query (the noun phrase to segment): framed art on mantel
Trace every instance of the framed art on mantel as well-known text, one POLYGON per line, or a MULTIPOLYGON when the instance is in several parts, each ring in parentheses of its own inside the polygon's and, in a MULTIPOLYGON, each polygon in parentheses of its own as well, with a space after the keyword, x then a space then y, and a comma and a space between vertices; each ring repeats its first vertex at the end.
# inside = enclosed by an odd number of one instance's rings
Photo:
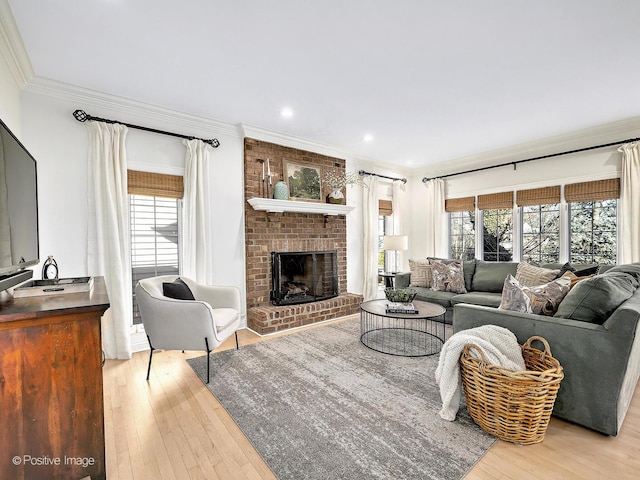
POLYGON ((289 197, 293 200, 316 201, 322 201, 321 174, 321 167, 312 166, 299 164, 291 162, 284 162, 284 177, 289 189, 289 197))

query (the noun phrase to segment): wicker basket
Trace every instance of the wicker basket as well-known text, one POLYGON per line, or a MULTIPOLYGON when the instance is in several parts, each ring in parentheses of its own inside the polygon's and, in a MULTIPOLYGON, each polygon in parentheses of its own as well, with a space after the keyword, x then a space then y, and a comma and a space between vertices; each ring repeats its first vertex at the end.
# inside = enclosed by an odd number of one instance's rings
POLYGON ((562 367, 556 359, 552 356, 548 342, 542 337, 532 336, 521 348, 526 367, 526 371, 515 371, 489 364, 483 351, 474 344, 466 344, 460 358, 460 369, 468 412, 475 422, 485 431, 503 440, 523 445, 534 444, 543 441, 560 384, 564 376, 562 367), (544 346, 544 352, 530 346, 534 340, 539 340, 544 346), (479 359, 470 354, 475 351, 479 359))

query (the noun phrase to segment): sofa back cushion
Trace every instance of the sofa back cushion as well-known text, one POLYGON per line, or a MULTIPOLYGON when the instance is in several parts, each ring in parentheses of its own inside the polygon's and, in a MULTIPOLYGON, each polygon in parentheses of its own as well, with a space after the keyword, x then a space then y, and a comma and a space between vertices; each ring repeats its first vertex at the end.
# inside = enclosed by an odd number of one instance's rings
POLYGON ((475 271, 472 282, 472 291, 492 292, 497 293, 502 292, 504 282, 509 274, 515 277, 518 264, 517 262, 489 262, 481 260, 475 260, 475 271))
POLYGON ((566 318, 593 323, 601 324, 625 301, 633 295, 639 285, 638 277, 624 271, 611 269, 605 273, 581 281, 574 286, 566 296, 560 305, 557 312, 554 316, 560 318, 566 318))

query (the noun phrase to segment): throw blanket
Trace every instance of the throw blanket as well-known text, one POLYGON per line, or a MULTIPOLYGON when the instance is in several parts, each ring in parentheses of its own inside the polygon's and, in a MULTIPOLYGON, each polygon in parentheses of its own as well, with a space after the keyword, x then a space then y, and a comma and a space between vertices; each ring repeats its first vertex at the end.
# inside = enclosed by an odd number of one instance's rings
POLYGON ((498 365, 513 370, 520 371, 526 369, 520 346, 514 334, 505 328, 494 325, 486 325, 459 332, 451 336, 442 347, 437 368, 435 374, 443 404, 439 414, 445 420, 454 421, 460 404, 461 384, 459 365, 459 358, 466 343, 472 343, 482 349, 490 364, 498 365))

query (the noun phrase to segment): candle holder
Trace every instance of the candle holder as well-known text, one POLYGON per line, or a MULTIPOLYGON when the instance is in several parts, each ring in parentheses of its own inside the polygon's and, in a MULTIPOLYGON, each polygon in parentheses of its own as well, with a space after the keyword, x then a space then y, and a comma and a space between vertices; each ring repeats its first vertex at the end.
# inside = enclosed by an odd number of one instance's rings
POLYGON ((265 165, 265 160, 263 159, 256 159, 256 162, 260 163, 262 166, 261 180, 259 184, 259 196, 263 198, 267 198, 266 189, 265 165))

